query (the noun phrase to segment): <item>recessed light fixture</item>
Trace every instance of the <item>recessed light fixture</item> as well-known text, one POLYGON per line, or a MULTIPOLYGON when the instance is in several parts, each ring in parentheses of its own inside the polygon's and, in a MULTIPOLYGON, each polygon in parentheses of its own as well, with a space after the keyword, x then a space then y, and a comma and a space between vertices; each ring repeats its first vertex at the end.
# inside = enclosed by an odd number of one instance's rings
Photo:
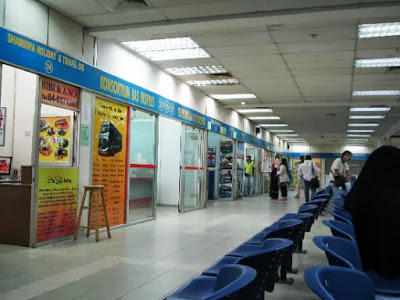
POLYGON ((203 66, 183 67, 177 67, 167 68, 166 71, 176 76, 194 75, 201 74, 218 74, 227 73, 227 70, 221 65, 207 65, 203 66))
POLYGON ((260 126, 265 127, 286 127, 289 125, 287 124, 260 124, 260 126))
POLYGON ((351 139, 346 139, 346 141, 351 142, 366 142, 369 140, 367 139, 357 138, 359 139, 349 138, 351 139))
POLYGON ((351 115, 350 114, 349 119, 383 119, 386 117, 383 115, 351 115))
POLYGON ((247 103, 245 102, 241 102, 241 105, 245 105, 247 103))
POLYGON ((237 112, 244 114, 249 113, 272 113, 273 111, 272 109, 266 108, 256 108, 254 109, 237 109, 237 112))
POLYGON ((367 138, 371 137, 371 135, 363 134, 348 134, 347 137, 358 137, 367 138))
POLYGON ((383 107, 354 107, 350 108, 350 112, 387 112, 391 110, 391 107, 387 107, 381 106, 383 107))
POLYGON ((396 96, 400 95, 400 90, 368 90, 364 91, 353 91, 353 96, 396 96))
POLYGON ((273 129, 268 131, 271 131, 269 132, 276 133, 292 133, 295 131, 293 130, 285 130, 273 129))
POLYGON ((187 83, 193 86, 199 87, 200 86, 210 86, 229 85, 234 85, 239 84, 239 81, 237 79, 231 78, 227 78, 229 79, 220 79, 200 80, 193 80, 187 81, 187 83))
POLYGON ((384 58, 364 59, 356 59, 355 64, 356 68, 368 68, 389 67, 393 67, 400 66, 400 57, 396 57, 394 58, 384 58))
POLYGON ((244 99, 255 99, 256 97, 256 95, 252 94, 213 94, 209 97, 219 100, 227 100, 244 99))
POLYGON ((294 133, 282 134, 278 133, 277 135, 281 137, 298 137, 299 135, 294 133))
POLYGON ((376 131, 372 129, 367 129, 365 130, 347 130, 348 133, 372 133, 376 131))
POLYGON ((348 126, 351 127, 378 127, 379 125, 379 123, 349 123, 348 126))
POLYGON ((137 41, 123 42, 123 44, 132 49, 151 60, 155 61, 170 60, 186 59, 199 58, 205 58, 210 56, 204 49, 200 48, 198 44, 189 37, 182 37, 180 38, 171 38, 161 39, 147 40, 137 41))
POLYGON ((253 120, 280 120, 280 117, 278 116, 257 116, 255 117, 248 117, 248 119, 253 120))
POLYGON ((367 24, 363 24, 359 25, 358 30, 358 36, 360 39, 363 38, 369 38, 380 37, 393 36, 400 35, 400 22, 394 22, 390 23, 383 23, 367 24))

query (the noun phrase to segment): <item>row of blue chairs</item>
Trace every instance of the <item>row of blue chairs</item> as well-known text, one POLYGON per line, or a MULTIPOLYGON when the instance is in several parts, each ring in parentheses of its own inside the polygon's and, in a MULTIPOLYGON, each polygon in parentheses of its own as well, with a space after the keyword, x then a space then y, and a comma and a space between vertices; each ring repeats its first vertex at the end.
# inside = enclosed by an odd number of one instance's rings
POLYGON ((310 231, 312 225, 320 213, 325 208, 332 191, 327 188, 316 195, 312 202, 302 205, 296 213, 289 213, 285 215, 276 222, 258 233, 241 245, 231 251, 201 274, 165 298, 169 300, 178 299, 264 299, 264 293, 274 291, 275 282, 292 283, 293 279, 287 277, 287 273, 297 271, 292 268, 292 256, 293 252, 304 253, 301 245, 306 231, 310 231))
POLYGON ((348 299, 360 300, 369 299, 400 299, 400 280, 387 279, 372 271, 365 272, 362 267, 361 260, 351 214, 344 209, 344 203, 347 193, 342 191, 333 200, 333 205, 334 209, 330 211, 335 220, 323 220, 322 223, 331 229, 332 236, 318 236, 313 238, 313 242, 321 249, 325 252, 327 258, 330 266, 318 266, 307 269, 304 274, 304 278, 307 285, 322 299, 333 299, 337 300, 348 299))

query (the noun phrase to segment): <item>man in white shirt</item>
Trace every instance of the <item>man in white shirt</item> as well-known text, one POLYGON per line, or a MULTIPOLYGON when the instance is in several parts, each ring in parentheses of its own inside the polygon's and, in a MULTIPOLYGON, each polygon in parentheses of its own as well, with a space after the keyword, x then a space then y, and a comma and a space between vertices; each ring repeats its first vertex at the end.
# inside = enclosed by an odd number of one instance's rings
POLYGON ((342 153, 341 158, 338 158, 333 161, 331 168, 330 176, 330 180, 333 184, 334 186, 338 187, 342 187, 342 189, 346 189, 344 185, 338 185, 339 182, 336 179, 337 183, 335 186, 335 176, 339 176, 343 178, 343 182, 345 181, 349 181, 351 178, 348 162, 349 161, 351 160, 352 154, 351 152, 346 150, 342 153))
POLYGON ((307 155, 305 161, 299 168, 299 176, 303 179, 304 183, 304 187, 305 201, 308 202, 309 200, 309 192, 311 188, 311 198, 315 197, 316 189, 311 186, 311 182, 313 178, 317 177, 318 175, 319 170, 317 166, 312 162, 311 155, 307 155))

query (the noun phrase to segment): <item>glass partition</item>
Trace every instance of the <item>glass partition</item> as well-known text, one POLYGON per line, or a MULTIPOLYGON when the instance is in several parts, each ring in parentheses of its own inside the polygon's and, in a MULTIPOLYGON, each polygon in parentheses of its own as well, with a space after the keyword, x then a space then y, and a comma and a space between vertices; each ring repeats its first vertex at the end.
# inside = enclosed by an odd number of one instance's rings
POLYGON ((131 109, 129 147, 129 186, 128 195, 129 199, 128 204, 128 222, 134 222, 154 217, 155 182, 156 170, 156 117, 146 112, 131 109))

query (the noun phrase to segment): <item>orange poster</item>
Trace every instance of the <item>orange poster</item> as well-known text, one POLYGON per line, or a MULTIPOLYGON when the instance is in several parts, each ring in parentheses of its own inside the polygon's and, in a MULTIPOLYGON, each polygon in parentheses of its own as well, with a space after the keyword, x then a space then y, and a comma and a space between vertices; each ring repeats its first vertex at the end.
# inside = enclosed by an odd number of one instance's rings
MULTIPOLYGON (((94 185, 105 185, 105 195, 110 226, 125 224, 126 193, 126 173, 127 137, 128 107, 109 101, 100 98, 96 98, 94 124, 93 162, 92 181, 94 185)), ((104 219, 102 215, 99 219, 104 226, 104 219)))
POLYGON ((80 91, 77 87, 56 81, 48 78, 42 77, 41 96, 42 102, 50 105, 57 106, 63 108, 75 110, 79 110, 79 97, 80 91))

